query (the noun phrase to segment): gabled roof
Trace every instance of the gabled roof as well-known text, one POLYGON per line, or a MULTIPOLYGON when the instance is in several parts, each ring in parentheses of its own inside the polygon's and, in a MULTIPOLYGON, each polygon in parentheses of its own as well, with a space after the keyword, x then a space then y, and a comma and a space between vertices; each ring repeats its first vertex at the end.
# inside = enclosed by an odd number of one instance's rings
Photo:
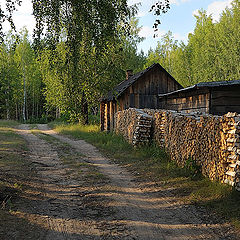
POLYGON ((159 98, 160 97, 170 96, 178 93, 186 92, 197 89, 206 88, 212 88, 219 87, 230 86, 239 85, 240 87, 240 80, 235 80, 231 81, 224 81, 206 82, 202 82, 189 87, 178 90, 168 93, 163 94, 159 94, 159 98))
POLYGON ((142 71, 130 77, 126 80, 123 81, 119 84, 112 90, 108 92, 108 93, 102 100, 110 101, 117 98, 124 93, 126 89, 132 85, 144 75, 150 71, 155 68, 159 68, 164 72, 174 81, 179 85, 179 87, 183 88, 165 69, 158 63, 154 63, 154 64, 142 71))

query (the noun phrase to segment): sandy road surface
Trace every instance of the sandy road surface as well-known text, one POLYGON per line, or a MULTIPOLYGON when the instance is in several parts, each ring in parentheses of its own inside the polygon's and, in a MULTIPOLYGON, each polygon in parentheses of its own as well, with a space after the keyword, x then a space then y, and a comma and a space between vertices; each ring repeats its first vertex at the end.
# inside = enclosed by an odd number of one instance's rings
POLYGON ((211 223, 204 219, 199 211, 193 206, 186 206, 176 201, 173 195, 169 192, 153 185, 140 185, 135 181, 133 176, 124 169, 102 156, 96 148, 82 140, 73 140, 67 137, 56 134, 45 125, 38 125, 38 129, 44 134, 52 136, 60 141, 68 144, 76 151, 86 156, 86 161, 97 167, 101 173, 105 175, 109 178, 109 182, 98 194, 112 200, 108 202, 109 207, 114 208, 114 216, 106 215, 105 219, 92 218, 87 221, 81 219, 81 213, 82 207, 79 192, 84 183, 80 183, 70 177, 66 173, 67 169, 61 162, 58 156, 58 152, 54 150, 49 143, 32 134, 28 125, 21 125, 18 131, 29 143, 30 149, 32 154, 31 159, 35 163, 42 178, 42 183, 43 194, 48 197, 48 202, 38 206, 35 212, 37 224, 42 225, 43 228, 49 229, 46 233, 43 239, 124 239, 155 240, 168 239, 166 240, 205 239, 237 239, 229 229, 231 229, 227 224, 211 223), (99 221, 103 222, 109 227, 104 230, 104 225, 99 229, 99 221))

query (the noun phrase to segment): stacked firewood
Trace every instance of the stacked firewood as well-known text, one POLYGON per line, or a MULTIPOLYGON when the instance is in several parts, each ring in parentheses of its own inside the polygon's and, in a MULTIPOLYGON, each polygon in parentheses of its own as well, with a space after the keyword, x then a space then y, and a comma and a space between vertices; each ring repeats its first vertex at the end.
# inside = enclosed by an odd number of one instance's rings
POLYGON ((152 116, 150 116, 144 112, 138 109, 131 108, 123 111, 117 112, 115 115, 115 124, 114 128, 116 133, 123 135, 126 140, 135 146, 136 146, 148 143, 150 139, 151 128, 152 124, 152 116))
POLYGON ((148 115, 148 114, 143 112, 140 110, 138 110, 137 113, 136 126, 134 131, 133 134, 132 144, 135 146, 143 145, 144 144, 148 144, 150 140, 151 129, 152 125, 152 116, 148 115))
POLYGON ((196 113, 189 113, 161 110, 144 109, 144 110, 132 109, 117 113, 115 130, 120 133, 134 145, 145 143, 149 140, 151 130, 151 138, 162 147, 166 149, 170 155, 171 159, 176 162, 179 166, 183 167, 190 163, 195 163, 201 168, 202 174, 208 177, 212 180, 216 180, 233 185, 240 189, 240 115, 233 113, 229 113, 223 116, 215 116, 208 114, 196 113), (147 113, 144 116, 143 112, 147 113))
POLYGON ((225 177, 223 180, 223 182, 227 183, 233 186, 236 186, 240 191, 240 116, 235 113, 229 113, 224 116, 222 123, 223 129, 223 134, 225 139, 224 144, 224 150, 222 154, 224 156, 225 162, 224 164, 226 168, 225 177))
POLYGON ((121 134, 128 142, 132 143, 133 135, 134 132, 136 127, 137 122, 136 119, 137 110, 131 108, 123 111, 119 111, 115 114, 114 119, 114 129, 117 134, 121 134))

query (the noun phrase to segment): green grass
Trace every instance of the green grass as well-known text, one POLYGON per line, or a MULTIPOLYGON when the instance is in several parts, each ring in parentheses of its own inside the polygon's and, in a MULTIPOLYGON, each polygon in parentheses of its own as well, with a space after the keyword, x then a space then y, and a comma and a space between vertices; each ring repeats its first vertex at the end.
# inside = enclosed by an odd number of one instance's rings
POLYGON ((0 120, 0 127, 9 127, 7 128, 12 127, 17 127, 15 126, 19 125, 19 123, 15 121, 9 120, 0 120))
MULTIPOLYGON (((13 127, 17 127, 18 123, 13 121, 0 121, 0 181, 0 204, 3 210, 8 209, 6 210, 11 210, 12 206, 13 206, 12 201, 18 198, 18 196, 22 190, 22 184, 21 180, 29 175, 22 169, 26 169, 30 168, 30 163, 24 158, 23 154, 27 149, 27 145, 25 141, 22 137, 15 133, 13 127)), ((0 215, 4 213, 1 211, 0 215)))
POLYGON ((57 132, 70 136, 77 139, 83 139, 99 148, 103 153, 117 163, 125 166, 142 179, 147 180, 159 181, 163 187, 173 189, 177 197, 187 203, 203 206, 232 222, 240 231, 240 193, 236 191, 230 186, 216 182, 213 182, 199 174, 201 173, 196 174, 196 170, 194 164, 189 164, 184 168, 180 168, 173 162, 169 158, 165 151, 154 144, 150 146, 143 146, 140 148, 134 148, 120 136, 110 133, 100 132, 99 126, 89 125, 91 126, 73 125, 53 124, 50 126, 54 127, 57 132))

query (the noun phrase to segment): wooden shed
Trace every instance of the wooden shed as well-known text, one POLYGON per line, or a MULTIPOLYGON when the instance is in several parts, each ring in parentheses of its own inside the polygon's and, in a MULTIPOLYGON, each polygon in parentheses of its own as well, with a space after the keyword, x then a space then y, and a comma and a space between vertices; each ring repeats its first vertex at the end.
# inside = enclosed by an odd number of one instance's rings
POLYGON ((114 123, 114 115, 117 111, 124 110, 130 108, 137 108, 141 109, 146 108, 150 108, 152 109, 159 108, 159 100, 158 95, 178 90, 183 88, 160 64, 156 63, 149 67, 143 71, 133 75, 131 70, 127 70, 127 78, 122 82, 116 86, 113 90, 108 93, 106 97, 102 98, 100 107, 101 119, 101 130, 104 131, 104 130, 108 131, 113 129, 114 123))
POLYGON ((164 109, 183 111, 187 113, 192 112, 199 112, 208 113, 216 115, 222 115, 228 112, 236 112, 240 113, 240 80, 236 80, 232 81, 206 82, 199 83, 193 86, 189 87, 169 93, 159 95, 160 107, 164 109))

